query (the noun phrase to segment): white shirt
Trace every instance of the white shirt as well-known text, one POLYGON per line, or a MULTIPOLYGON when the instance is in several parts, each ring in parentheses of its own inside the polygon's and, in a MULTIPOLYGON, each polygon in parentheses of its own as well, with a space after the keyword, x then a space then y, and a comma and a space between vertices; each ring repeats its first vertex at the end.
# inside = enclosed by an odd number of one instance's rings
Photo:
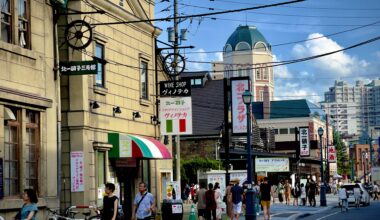
POLYGON ((355 198, 359 198, 361 195, 361 191, 359 187, 355 187, 353 190, 354 192, 354 196, 355 198))
POLYGON ((345 188, 340 188, 338 192, 339 198, 342 199, 347 199, 347 195, 346 190, 345 188))

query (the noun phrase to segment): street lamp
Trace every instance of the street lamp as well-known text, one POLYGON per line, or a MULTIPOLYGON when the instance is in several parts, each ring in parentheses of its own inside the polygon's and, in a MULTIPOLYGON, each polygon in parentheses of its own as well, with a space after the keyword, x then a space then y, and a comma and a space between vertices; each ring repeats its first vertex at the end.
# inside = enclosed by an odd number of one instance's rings
POLYGON ((320 168, 321 178, 321 183, 322 183, 320 187, 320 206, 326 206, 326 193, 324 177, 323 166, 323 151, 322 138, 324 131, 322 127, 319 127, 318 132, 318 133, 320 140, 320 159, 321 159, 320 163, 321 169, 320 168))
POLYGON ((246 195, 246 220, 255 220, 256 218, 254 193, 252 189, 252 183, 253 179, 252 177, 252 173, 255 173, 252 164, 251 143, 251 117, 250 106, 252 102, 252 94, 249 90, 245 90, 245 91, 242 95, 243 101, 246 106, 247 112, 247 161, 248 165, 247 170, 247 179, 248 185, 246 195))

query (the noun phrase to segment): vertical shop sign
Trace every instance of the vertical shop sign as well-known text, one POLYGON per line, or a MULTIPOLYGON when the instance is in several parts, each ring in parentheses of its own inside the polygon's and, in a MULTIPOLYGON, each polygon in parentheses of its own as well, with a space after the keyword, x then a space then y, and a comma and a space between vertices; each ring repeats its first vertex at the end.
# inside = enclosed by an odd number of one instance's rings
POLYGON ((70 155, 71 163, 71 192, 83 192, 84 190, 84 166, 83 155, 83 151, 72 151, 70 155))
POLYGON ((249 90, 250 89, 249 84, 249 78, 244 77, 246 78, 231 78, 231 88, 232 110, 232 134, 239 135, 243 135, 247 133, 247 130, 246 107, 243 101, 242 96, 245 90, 249 90))
POLYGON ((328 146, 328 162, 332 163, 336 162, 336 151, 335 146, 328 146))
POLYGON ((310 152, 309 137, 309 132, 308 127, 303 127, 301 128, 300 129, 300 134, 299 132, 300 139, 299 137, 300 143, 300 156, 305 157, 306 157, 310 156, 310 152))

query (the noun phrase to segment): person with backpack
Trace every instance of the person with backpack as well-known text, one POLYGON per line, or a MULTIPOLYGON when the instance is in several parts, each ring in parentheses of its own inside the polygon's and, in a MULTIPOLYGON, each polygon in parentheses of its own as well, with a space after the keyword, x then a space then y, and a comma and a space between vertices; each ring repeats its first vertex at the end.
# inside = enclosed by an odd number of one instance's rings
POLYGON ((316 205, 316 201, 315 197, 317 189, 317 186, 314 180, 312 178, 309 184, 309 187, 307 195, 308 195, 309 202, 310 206, 311 206, 315 207, 316 205))
POLYGON ((235 185, 231 188, 232 198, 233 205, 234 219, 238 220, 242 210, 242 203, 244 190, 243 189, 240 185, 239 187, 239 180, 237 179, 233 182, 235 182, 235 185))
POLYGON ((155 203, 154 196, 150 193, 148 192, 147 188, 147 184, 144 182, 140 182, 139 185, 139 193, 136 194, 133 204, 132 213, 132 219, 139 220, 148 220, 151 218, 152 214, 155 210, 155 203))
POLYGON ((282 205, 283 199, 284 189, 283 180, 281 179, 278 185, 278 195, 279 201, 282 205))
POLYGON ((300 183, 295 183, 295 185, 293 189, 292 190, 292 195, 294 199, 293 200, 293 206, 298 206, 298 199, 301 194, 301 190, 299 184, 300 183))
POLYGON ((205 193, 206 203, 206 212, 205 219, 207 220, 211 220, 211 214, 213 218, 215 220, 216 220, 216 210, 217 206, 215 198, 215 192, 213 189, 213 184, 211 183, 208 184, 208 189, 205 193))

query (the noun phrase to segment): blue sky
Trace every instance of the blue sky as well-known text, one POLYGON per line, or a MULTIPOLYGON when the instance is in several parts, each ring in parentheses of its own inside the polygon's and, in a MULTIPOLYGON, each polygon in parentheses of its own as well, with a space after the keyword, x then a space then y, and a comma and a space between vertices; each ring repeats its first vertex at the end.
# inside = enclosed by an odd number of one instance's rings
MULTIPOLYGON (((180 23, 180 28, 189 28, 188 41, 182 42, 183 46, 193 45, 196 49, 181 51, 189 60, 204 61, 211 61, 220 60, 222 56, 221 52, 227 39, 239 25, 255 25, 271 45, 290 43, 282 46, 273 46, 272 50, 276 60, 289 60, 311 56, 342 49, 369 39, 380 36, 380 0, 309 0, 304 2, 277 7, 200 18, 188 19, 180 23), (378 22, 378 24, 332 36, 325 36, 372 23, 378 22), (296 43, 291 43, 317 37, 323 37, 316 40, 296 43)), ((322 58, 295 64, 288 65, 275 68, 275 99, 296 99, 305 98, 315 102, 322 101, 324 92, 333 85, 335 80, 346 80, 352 84, 357 80, 369 81, 380 77, 380 40, 363 46, 322 58)), ((243 8, 286 1, 285 0, 178 0, 179 12, 182 15, 196 14, 243 8)), ((173 0, 158 1, 156 3, 156 18, 169 17, 173 12, 173 0)), ((187 63, 187 71, 211 70, 211 65, 202 63, 187 63)), ((167 42, 167 27, 172 26, 172 22, 157 22, 154 24, 163 30, 160 40, 167 42)))

